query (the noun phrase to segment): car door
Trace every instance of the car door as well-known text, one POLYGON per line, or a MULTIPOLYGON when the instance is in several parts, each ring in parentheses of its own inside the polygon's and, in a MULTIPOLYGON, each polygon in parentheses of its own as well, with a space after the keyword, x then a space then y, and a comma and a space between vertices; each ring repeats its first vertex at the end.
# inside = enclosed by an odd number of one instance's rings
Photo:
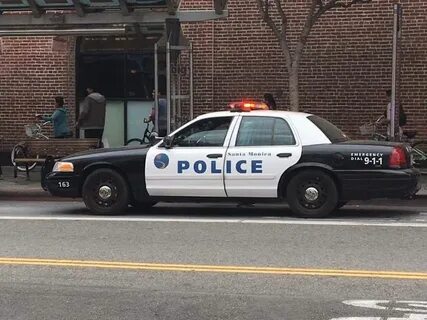
POLYGON ((165 148, 162 144, 152 147, 147 154, 146 165, 146 182, 147 190, 150 196, 206 197, 226 197, 223 177, 223 172, 226 149, 230 142, 233 125, 236 121, 233 116, 216 117, 204 118, 193 122, 173 134, 173 148, 165 148))
POLYGON ((278 185, 282 175, 289 168, 297 163, 301 157, 302 149, 297 136, 291 126, 289 120, 283 117, 261 116, 256 116, 247 115, 242 116, 231 139, 231 142, 226 154, 225 175, 225 186, 228 197, 240 197, 277 198, 278 185))

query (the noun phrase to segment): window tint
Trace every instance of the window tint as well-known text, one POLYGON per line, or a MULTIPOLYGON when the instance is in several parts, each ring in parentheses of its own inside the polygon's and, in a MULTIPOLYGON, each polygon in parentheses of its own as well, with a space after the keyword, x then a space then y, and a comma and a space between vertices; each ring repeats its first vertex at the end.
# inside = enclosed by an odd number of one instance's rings
POLYGON ((336 143, 346 141, 350 139, 338 128, 334 125, 328 121, 324 119, 317 116, 312 115, 307 118, 316 125, 326 136, 332 143, 336 143))
POLYGON ((219 118, 213 118, 200 120, 186 128, 180 131, 175 135, 174 142, 174 146, 187 147, 194 147, 219 146, 223 146, 225 138, 232 120, 232 117, 221 117, 219 118))
POLYGON ((295 145, 296 143, 294 136, 288 124, 284 119, 268 117, 244 117, 241 122, 237 139, 236 146, 261 146, 284 145, 295 145))

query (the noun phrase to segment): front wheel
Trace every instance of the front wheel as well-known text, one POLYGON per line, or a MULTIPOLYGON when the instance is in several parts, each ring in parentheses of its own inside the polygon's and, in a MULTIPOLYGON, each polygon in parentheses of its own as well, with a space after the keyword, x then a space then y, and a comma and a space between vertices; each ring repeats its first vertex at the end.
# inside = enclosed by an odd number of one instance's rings
MULTIPOLYGON (((16 167, 18 171, 26 172, 26 166, 24 165, 16 165, 16 163, 15 159, 24 158, 26 158, 26 149, 24 145, 19 144, 14 146, 11 153, 11 161, 12 165, 16 167)), ((36 167, 37 163, 33 163, 28 163, 28 170, 30 171, 36 167)))
POLYGON ((325 217, 332 213, 338 207, 338 191, 334 180, 327 174, 319 170, 306 170, 295 175, 288 184, 286 194, 287 200, 292 211, 298 216, 308 218, 316 218, 325 217))
POLYGON ((88 209, 97 214, 115 214, 122 213, 127 209, 129 202, 129 189, 127 183, 121 174, 114 170, 106 168, 96 170, 88 176, 83 185, 82 192, 83 200, 88 209))

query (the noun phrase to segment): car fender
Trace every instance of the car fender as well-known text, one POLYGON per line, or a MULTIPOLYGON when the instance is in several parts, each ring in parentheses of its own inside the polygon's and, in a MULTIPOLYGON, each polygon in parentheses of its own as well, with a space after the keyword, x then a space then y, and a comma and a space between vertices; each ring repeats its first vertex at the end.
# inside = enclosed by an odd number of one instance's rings
POLYGON ((298 163, 287 170, 283 173, 279 181, 278 190, 278 198, 285 198, 286 189, 289 182, 292 177, 299 172, 306 169, 319 169, 329 174, 335 181, 337 186, 339 193, 341 188, 338 178, 334 172, 333 168, 326 164, 314 162, 306 162, 302 163, 298 163))

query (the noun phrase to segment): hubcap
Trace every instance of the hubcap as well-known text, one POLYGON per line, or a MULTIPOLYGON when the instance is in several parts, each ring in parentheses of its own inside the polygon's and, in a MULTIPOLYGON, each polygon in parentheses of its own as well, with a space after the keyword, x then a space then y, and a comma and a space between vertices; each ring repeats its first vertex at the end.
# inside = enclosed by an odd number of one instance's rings
POLYGON ((105 185, 100 187, 98 192, 99 196, 102 200, 108 200, 112 195, 112 190, 109 186, 105 186, 105 185))
POLYGON ((319 191, 314 187, 310 187, 305 190, 305 193, 304 197, 309 201, 316 201, 319 197, 319 191))

